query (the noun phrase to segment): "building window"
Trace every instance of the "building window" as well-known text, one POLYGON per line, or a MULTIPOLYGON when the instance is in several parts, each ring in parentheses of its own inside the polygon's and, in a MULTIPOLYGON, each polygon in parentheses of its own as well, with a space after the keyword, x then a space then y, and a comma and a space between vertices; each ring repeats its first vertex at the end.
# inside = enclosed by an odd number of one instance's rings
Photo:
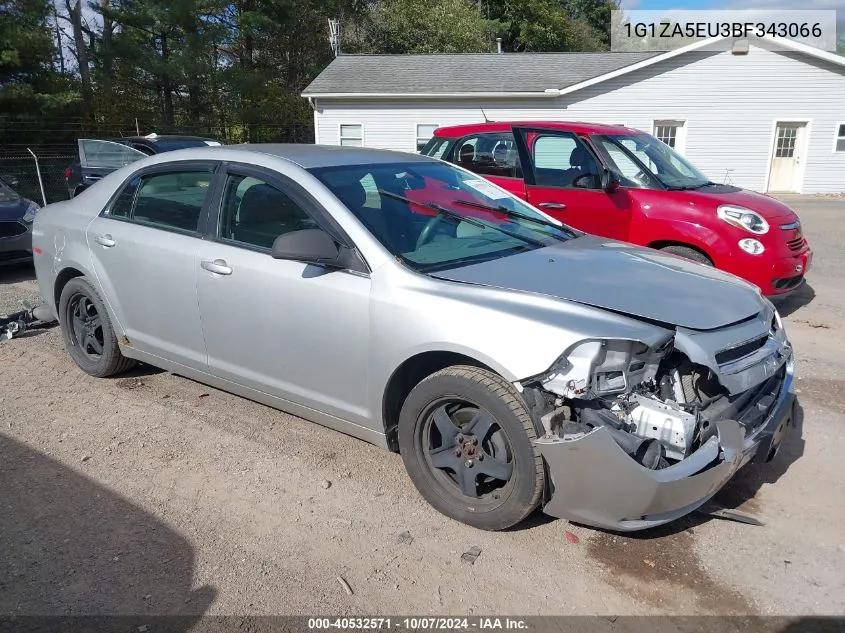
POLYGON ((348 146, 361 147, 363 144, 363 126, 360 124, 340 124, 339 143, 342 146, 348 146))
POLYGON ((683 155, 685 146, 684 121, 676 120, 656 120, 653 126, 653 134, 661 141, 683 155))
POLYGON ((791 126, 779 127, 777 133, 775 156, 777 158, 794 158, 797 135, 797 127, 791 126))
POLYGON ((836 152, 845 152, 845 123, 838 123, 836 129, 836 134, 834 150, 836 152))
POLYGON ((426 143, 433 137, 434 131, 439 126, 436 124, 416 124, 416 151, 421 152, 426 143))

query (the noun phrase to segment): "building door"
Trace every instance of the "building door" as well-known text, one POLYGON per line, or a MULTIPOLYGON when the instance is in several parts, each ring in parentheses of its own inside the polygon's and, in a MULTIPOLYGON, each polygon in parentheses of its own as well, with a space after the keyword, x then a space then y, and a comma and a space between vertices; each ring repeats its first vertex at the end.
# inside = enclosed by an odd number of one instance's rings
POLYGON ((803 178, 803 165, 806 143, 806 123, 800 122, 777 122, 769 179, 768 192, 800 192, 803 178))

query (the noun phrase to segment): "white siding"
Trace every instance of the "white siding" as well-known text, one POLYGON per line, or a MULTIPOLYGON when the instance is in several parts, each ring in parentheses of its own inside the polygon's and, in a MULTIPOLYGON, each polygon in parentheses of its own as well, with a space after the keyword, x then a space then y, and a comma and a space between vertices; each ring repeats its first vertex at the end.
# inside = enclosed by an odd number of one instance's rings
POLYGON ((315 117, 317 143, 337 144, 339 123, 363 123, 366 146, 415 151, 416 123, 447 125, 485 121, 482 109, 489 120, 560 120, 620 123, 651 132, 654 119, 677 119, 686 121, 686 157, 714 181, 723 182, 727 168, 734 184, 760 191, 766 186, 775 120, 809 121, 809 151, 801 158, 804 163, 803 193, 845 192, 845 152, 835 153, 833 147, 836 122, 845 120, 845 69, 800 53, 778 53, 752 46, 748 55, 735 56, 727 52, 691 52, 561 97, 515 100, 342 101, 333 99, 317 100, 319 112, 315 117))

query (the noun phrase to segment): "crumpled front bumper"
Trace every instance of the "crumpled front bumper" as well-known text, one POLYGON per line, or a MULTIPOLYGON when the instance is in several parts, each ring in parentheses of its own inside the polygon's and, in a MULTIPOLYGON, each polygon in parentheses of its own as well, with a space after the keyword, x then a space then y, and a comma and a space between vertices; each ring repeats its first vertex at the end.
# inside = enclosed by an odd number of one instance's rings
POLYGON ((791 353, 786 362, 786 374, 775 404, 765 421, 746 438, 745 429, 735 420, 724 420, 717 423, 717 433, 685 459, 665 469, 651 470, 642 467, 623 451, 604 428, 599 428, 577 439, 543 438, 535 442, 547 464, 553 492, 543 508, 547 514, 602 528, 625 532, 644 529, 670 522, 695 510, 717 493, 741 467, 750 461, 765 461, 773 456, 792 423, 795 398, 792 387, 794 363, 791 353))

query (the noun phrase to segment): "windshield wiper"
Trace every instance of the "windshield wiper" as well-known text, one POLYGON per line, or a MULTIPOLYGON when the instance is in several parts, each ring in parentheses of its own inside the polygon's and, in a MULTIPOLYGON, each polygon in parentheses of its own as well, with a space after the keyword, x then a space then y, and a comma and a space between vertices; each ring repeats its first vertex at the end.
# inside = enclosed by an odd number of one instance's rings
POLYGON ((491 228, 504 234, 534 245, 540 247, 548 246, 542 242, 503 228, 495 224, 476 218, 468 217, 460 213, 451 210, 434 203, 424 203, 412 200, 406 197, 386 190, 378 189, 379 194, 414 205, 416 205, 433 210, 443 215, 448 216, 459 221, 464 221, 482 229, 487 228, 491 228))
MULTIPOLYGON (((574 238, 575 234, 563 226, 555 224, 540 218, 535 218, 510 209, 502 205, 494 206, 467 200, 459 199, 455 199, 452 203, 460 204, 480 209, 501 213, 509 217, 529 221, 542 226, 547 226, 569 235, 574 238)), ((551 234, 540 231, 545 234, 556 238, 551 234)))
POLYGON ((697 190, 707 186, 715 185, 719 183, 717 183, 710 181, 694 185, 670 186, 667 187, 668 190, 676 191, 691 190, 697 190))

